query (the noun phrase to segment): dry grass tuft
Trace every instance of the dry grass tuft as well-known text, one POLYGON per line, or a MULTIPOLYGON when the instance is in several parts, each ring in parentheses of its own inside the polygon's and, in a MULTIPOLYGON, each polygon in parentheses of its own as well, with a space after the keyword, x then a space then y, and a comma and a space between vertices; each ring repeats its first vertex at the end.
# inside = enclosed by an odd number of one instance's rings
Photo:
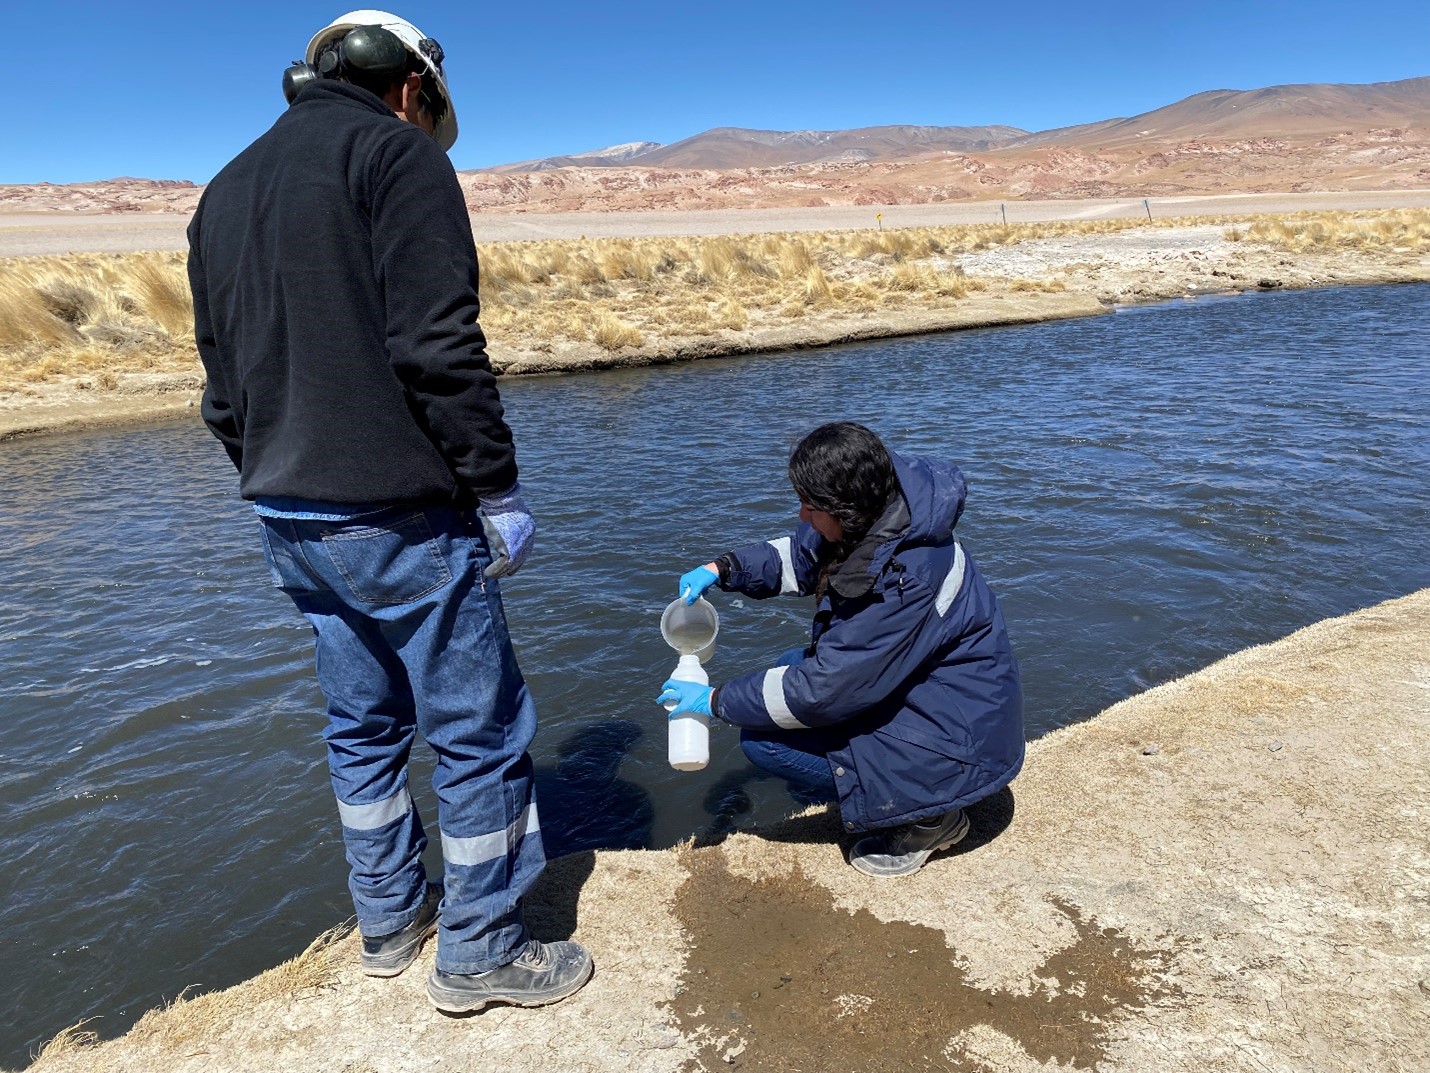
POLYGON ((54 1062, 90 1048, 100 1043, 98 1034, 85 1028, 94 1018, 88 1018, 64 1029, 44 1045, 32 1058, 34 1064, 31 1068, 37 1068, 48 1062, 54 1062))
POLYGON ((76 255, 0 260, 0 391, 59 376, 98 373, 101 385, 117 371, 193 372, 198 366, 192 334, 192 307, 182 254, 133 254, 125 255, 76 255))
POLYGON ((644 340, 640 332, 610 312, 603 310, 597 314, 592 327, 592 339, 604 349, 613 350, 641 345, 644 340))
POLYGON ((183 993, 161 1009, 150 1011, 134 1027, 127 1038, 146 1050, 172 1051, 212 1037, 241 1017, 249 1017, 262 1003, 286 999, 301 992, 331 986, 337 979, 338 968, 342 961, 355 955, 343 941, 354 929, 351 921, 321 934, 298 956, 233 989, 205 994, 190 998, 183 993))
POLYGON ((1227 240, 1265 243, 1284 250, 1297 253, 1347 250, 1418 254, 1430 250, 1430 209, 1404 209, 1372 212, 1335 212, 1301 213, 1277 217, 1255 217, 1247 224, 1230 228, 1226 234, 1227 240))

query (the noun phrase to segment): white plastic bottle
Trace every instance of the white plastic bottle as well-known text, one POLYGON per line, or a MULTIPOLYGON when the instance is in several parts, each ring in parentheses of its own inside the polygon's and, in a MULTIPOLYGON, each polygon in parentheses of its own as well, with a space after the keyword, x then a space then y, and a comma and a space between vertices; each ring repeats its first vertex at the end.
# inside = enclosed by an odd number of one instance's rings
MULTIPOLYGON (((700 770, 707 766, 709 759, 709 724, 707 716, 689 712, 683 712, 669 719, 668 748, 669 762, 674 769, 685 771, 700 770)), ((708 686, 709 680, 696 654, 682 655, 670 678, 708 686)), ((674 711, 674 701, 666 705, 667 711, 674 711)))

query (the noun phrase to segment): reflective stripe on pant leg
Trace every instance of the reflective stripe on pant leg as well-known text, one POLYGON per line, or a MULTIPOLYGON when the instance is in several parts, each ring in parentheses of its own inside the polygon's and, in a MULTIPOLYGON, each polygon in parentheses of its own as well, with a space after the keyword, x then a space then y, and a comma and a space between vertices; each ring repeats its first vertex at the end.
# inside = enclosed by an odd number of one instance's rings
POLYGON ((513 824, 502 830, 476 836, 464 837, 454 837, 443 831, 441 835, 443 858, 448 864, 475 866, 507 855, 516 850, 526 835, 540 831, 535 800, 532 801, 513 824))
POLYGON ((386 826, 407 814, 412 808, 412 801, 405 781, 397 793, 379 801, 363 804, 347 803, 339 799, 337 803, 341 821, 344 827, 359 831, 373 830, 386 826))

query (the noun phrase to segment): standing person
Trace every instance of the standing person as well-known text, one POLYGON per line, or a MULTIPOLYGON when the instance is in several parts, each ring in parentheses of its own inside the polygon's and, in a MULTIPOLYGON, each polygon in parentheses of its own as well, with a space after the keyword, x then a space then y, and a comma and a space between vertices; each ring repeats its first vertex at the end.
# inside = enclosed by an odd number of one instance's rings
POLYGON ((811 646, 786 654, 774 668, 746 675, 716 688, 670 679, 659 701, 739 725, 743 750, 752 763, 784 778, 804 796, 838 801, 845 830, 873 832, 852 846, 850 864, 875 878, 918 872, 932 854, 960 842, 970 828, 964 807, 1005 787, 1020 770, 1024 754, 1020 677, 1004 621, 993 594, 952 533, 965 501, 965 482, 957 467, 944 461, 895 455, 865 426, 838 421, 818 427, 802 439, 790 456, 789 477, 800 503, 800 526, 792 537, 741 547, 681 576, 677 590, 691 604, 712 585, 759 599, 782 594, 816 595, 811 646))
POLYGON ((272 582, 289 595, 315 629, 317 678, 327 698, 327 746, 367 974, 392 977, 409 966, 435 930, 439 948, 426 990, 438 1009, 463 1013, 493 1002, 540 1005, 574 994, 593 972, 589 954, 576 943, 532 940, 520 904, 545 865, 528 750, 537 719, 508 637, 498 579, 518 570, 530 547, 535 524, 522 499, 512 442, 478 323, 478 267, 469 220, 448 151, 458 135, 439 46, 409 23, 385 12, 356 10, 321 30, 283 81, 292 107, 209 184, 188 231, 196 339, 208 377, 202 415, 240 472, 240 494, 254 502, 272 582), (427 882, 421 857, 427 840, 407 785, 406 761, 417 730, 433 749, 445 886, 427 882))

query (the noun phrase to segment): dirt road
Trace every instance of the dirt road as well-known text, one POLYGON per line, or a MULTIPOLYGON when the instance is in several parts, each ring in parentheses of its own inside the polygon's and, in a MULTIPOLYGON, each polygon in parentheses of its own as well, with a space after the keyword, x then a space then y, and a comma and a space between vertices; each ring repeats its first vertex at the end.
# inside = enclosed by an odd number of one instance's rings
MULTIPOLYGON (((977 201, 921 205, 803 208, 548 214, 485 213, 471 217, 478 243, 549 238, 674 236, 855 229, 879 226, 874 214, 882 212, 884 228, 1001 222, 1005 210, 1008 222, 1127 218, 1140 218, 1148 212, 1140 199, 1097 200, 977 201)), ((89 215, 54 213, 0 214, 0 257, 89 252, 169 251, 187 248, 184 233, 189 217, 184 214, 127 214, 89 215)), ((1154 216, 1171 216, 1418 207, 1430 206, 1429 189, 1386 192, 1342 192, 1291 194, 1231 194, 1149 199, 1154 216)))

